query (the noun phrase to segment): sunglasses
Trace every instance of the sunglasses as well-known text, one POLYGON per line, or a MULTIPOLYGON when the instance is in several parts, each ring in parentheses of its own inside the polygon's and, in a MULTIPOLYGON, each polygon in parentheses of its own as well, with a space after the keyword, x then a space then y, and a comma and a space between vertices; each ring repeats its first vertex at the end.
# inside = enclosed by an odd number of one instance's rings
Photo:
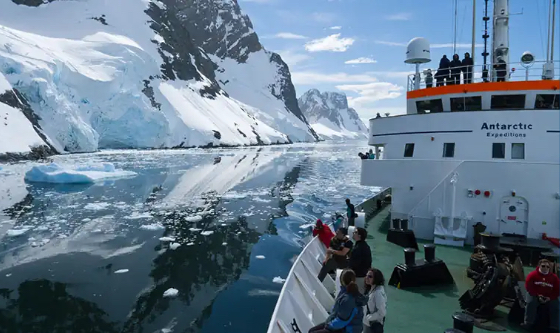
POLYGON ((551 267, 548 265, 542 265, 539 267, 543 268, 547 268, 548 269, 551 267))
POLYGON ((373 275, 366 275, 366 278, 373 278, 373 275))

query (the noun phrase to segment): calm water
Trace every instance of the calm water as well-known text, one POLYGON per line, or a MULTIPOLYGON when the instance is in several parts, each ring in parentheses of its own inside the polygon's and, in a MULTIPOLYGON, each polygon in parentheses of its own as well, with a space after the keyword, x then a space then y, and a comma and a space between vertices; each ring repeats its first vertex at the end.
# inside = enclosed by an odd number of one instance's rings
POLYGON ((24 184, 23 175, 33 164, 1 165, 0 176, 0 332, 208 332, 265 333, 282 284, 273 282, 274 277, 285 278, 300 248, 298 242, 307 232, 305 227, 316 219, 344 209, 343 199, 347 196, 357 203, 373 194, 376 189, 359 186, 359 159, 356 152, 365 149, 365 143, 301 145, 245 149, 135 152, 127 151, 56 157, 55 162, 63 164, 113 163, 117 168, 137 172, 135 176, 84 186, 24 184), (162 297, 170 287, 178 290, 177 297, 162 297), (215 163, 213 158, 219 154, 222 162, 215 163))

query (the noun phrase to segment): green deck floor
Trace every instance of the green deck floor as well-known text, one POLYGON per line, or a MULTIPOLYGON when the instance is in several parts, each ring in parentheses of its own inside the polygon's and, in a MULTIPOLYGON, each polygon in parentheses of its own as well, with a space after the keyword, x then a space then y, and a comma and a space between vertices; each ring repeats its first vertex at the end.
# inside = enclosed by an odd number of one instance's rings
MULTIPOLYGON (((437 333, 453 327, 452 314, 457 311, 461 311, 458 299, 464 292, 473 286, 473 282, 466 277, 466 271, 472 251, 470 247, 460 248, 438 245, 436 249, 436 257, 445 262, 455 281, 455 286, 447 287, 433 287, 410 290, 400 290, 387 285, 386 290, 388 299, 385 332, 390 333, 437 333)), ((385 241, 390 222, 390 206, 386 206, 367 222, 366 227, 368 234, 367 241, 371 248, 373 259, 373 266, 380 269, 388 282, 394 268, 396 264, 405 262, 403 248, 399 246, 385 241)), ((500 306, 496 308, 496 314, 501 317, 492 321, 508 330, 503 332, 525 332, 517 327, 509 328, 507 322, 508 308, 500 306)), ((417 259, 424 257, 423 246, 426 242, 418 240, 420 251, 416 254, 417 259)), ((473 332, 489 332, 475 327, 473 332)))

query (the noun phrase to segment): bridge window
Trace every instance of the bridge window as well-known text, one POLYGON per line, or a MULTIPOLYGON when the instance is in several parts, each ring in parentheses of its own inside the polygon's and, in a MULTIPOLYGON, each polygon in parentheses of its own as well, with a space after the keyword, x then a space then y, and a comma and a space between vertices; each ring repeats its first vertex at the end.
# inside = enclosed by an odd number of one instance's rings
POLYGON ((513 95, 493 95, 491 98, 491 109, 525 109, 525 101, 526 95, 522 94, 515 94, 513 95))
POLYGON ((413 157, 414 151, 414 143, 408 143, 405 145, 404 156, 405 157, 413 157))
POLYGON ((440 99, 434 99, 432 100, 417 101, 416 103, 417 113, 419 114, 432 113, 439 112, 443 112, 443 107, 442 100, 440 99))
POLYGON ((535 105, 535 109, 558 109, 559 107, 559 99, 560 99, 558 94, 537 94, 536 96, 535 105))
POLYGON ((454 157, 455 143, 444 143, 443 150, 443 157, 454 157))
POLYGON ((501 158, 501 159, 505 158, 505 143, 493 143, 492 150, 492 158, 501 158))
POLYGON ((450 100, 451 107, 451 111, 478 111, 482 110, 482 100, 481 96, 472 96, 468 97, 464 97, 452 98, 450 100))
POLYGON ((512 143, 511 154, 511 158, 514 159, 524 159, 524 143, 512 143))

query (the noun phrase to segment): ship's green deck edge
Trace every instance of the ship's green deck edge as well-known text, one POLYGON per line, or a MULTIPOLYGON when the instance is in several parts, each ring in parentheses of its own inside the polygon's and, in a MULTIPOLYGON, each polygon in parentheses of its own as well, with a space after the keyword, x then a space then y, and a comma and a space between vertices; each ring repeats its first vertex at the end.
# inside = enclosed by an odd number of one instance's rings
MULTIPOLYGON (((417 289, 413 291, 397 289, 391 286, 385 285, 388 299, 385 332, 392 333, 437 333, 453 327, 453 321, 452 316, 454 312, 461 311, 458 300, 463 293, 473 286, 473 282, 466 277, 466 271, 472 251, 471 247, 460 248, 438 245, 436 249, 436 257, 445 262, 455 281, 455 286, 447 287, 434 287, 417 289)), ((367 243, 371 246, 373 261, 372 265, 382 271, 387 283, 396 264, 404 262, 403 247, 385 241, 390 222, 390 205, 384 207, 366 221, 366 228, 368 233, 367 243)), ((507 315, 509 308, 498 306, 495 313, 500 317, 492 321, 507 329, 501 332, 524 332, 520 327, 509 327, 507 320, 507 315)), ((420 252, 416 254, 417 259, 424 257, 423 245, 430 242, 418 241, 420 252)), ((489 332, 475 327, 474 333, 489 332)))

